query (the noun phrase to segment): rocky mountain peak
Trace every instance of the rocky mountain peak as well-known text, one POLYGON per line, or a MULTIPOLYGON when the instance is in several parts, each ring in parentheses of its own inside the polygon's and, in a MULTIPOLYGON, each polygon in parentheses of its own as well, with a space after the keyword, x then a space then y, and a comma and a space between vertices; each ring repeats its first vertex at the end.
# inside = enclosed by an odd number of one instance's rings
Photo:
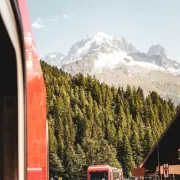
POLYGON ((68 56, 64 59, 64 63, 66 64, 74 61, 79 60, 90 54, 95 54, 97 55, 101 53, 109 54, 114 52, 118 52, 135 53, 139 51, 130 43, 125 40, 125 38, 121 37, 117 37, 111 36, 101 32, 97 32, 97 33, 90 35, 88 35, 84 38, 80 40, 73 45, 68 53, 68 56))
POLYGON ((167 59, 167 56, 164 48, 160 45, 154 45, 150 47, 147 53, 147 55, 151 56, 155 55, 159 55, 162 59, 163 58, 167 59))

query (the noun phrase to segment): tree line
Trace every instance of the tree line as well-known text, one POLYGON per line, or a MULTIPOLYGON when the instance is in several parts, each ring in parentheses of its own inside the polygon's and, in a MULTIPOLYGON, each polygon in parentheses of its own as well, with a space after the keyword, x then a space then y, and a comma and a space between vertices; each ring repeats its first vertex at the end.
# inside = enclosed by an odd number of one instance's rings
POLYGON ((45 62, 41 60, 41 64, 46 86, 47 96, 47 111, 49 131, 49 151, 50 177, 63 177, 63 179, 74 179, 78 180, 86 178, 86 167, 93 164, 109 164, 109 165, 122 168, 125 177, 131 176, 131 169, 138 166, 154 145, 158 138, 163 132, 175 114, 177 109, 170 100, 168 101, 164 100, 155 92, 150 92, 148 96, 144 97, 143 91, 139 86, 138 88, 127 86, 126 90, 121 87, 116 88, 112 85, 111 87, 104 83, 100 83, 96 78, 88 75, 85 77, 80 73, 74 76, 71 75, 54 66, 50 66, 45 62), (149 127, 145 131, 144 126, 149 127))

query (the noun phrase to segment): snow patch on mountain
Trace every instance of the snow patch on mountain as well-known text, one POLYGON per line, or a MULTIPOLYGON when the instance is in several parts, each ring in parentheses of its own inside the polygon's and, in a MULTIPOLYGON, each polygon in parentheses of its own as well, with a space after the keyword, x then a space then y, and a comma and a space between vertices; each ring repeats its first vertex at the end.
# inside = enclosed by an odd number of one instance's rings
POLYGON ((65 57, 66 56, 58 52, 52 52, 54 53, 50 53, 43 55, 43 57, 41 59, 45 60, 47 63, 53 66, 56 66, 61 67, 63 65, 63 61, 62 61, 65 57))
POLYGON ((57 57, 57 54, 49 54, 49 57, 52 58, 52 59, 57 57))
POLYGON ((122 51, 118 52, 116 51, 114 52, 109 54, 99 53, 98 59, 99 60, 95 61, 95 66, 96 68, 100 68, 107 67, 112 68, 116 67, 119 63, 124 63, 124 59, 127 58, 132 60, 133 59, 129 56, 127 56, 127 53, 122 51))
POLYGON ((143 62, 139 61, 134 61, 134 59, 130 56, 128 56, 126 52, 114 52, 110 54, 106 54, 100 53, 97 60, 95 62, 94 60, 94 65, 95 71, 99 73, 103 71, 101 70, 104 68, 108 68, 112 69, 125 66, 128 70, 129 68, 129 73, 130 77, 134 73, 142 71, 146 69, 146 70, 150 71, 154 70, 164 72, 170 73, 174 75, 176 75, 180 74, 180 70, 177 70, 171 67, 169 68, 160 67, 154 63, 143 62), (132 71, 132 74, 131 73, 132 71))

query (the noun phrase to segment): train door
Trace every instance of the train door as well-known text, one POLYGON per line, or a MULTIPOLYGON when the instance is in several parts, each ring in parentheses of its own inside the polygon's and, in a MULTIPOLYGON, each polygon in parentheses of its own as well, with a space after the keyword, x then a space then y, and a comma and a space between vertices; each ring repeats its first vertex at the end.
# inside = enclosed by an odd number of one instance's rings
POLYGON ((20 42, 18 29, 15 18, 14 13, 12 6, 9 1, 4 0, 0 0, 0 168, 0 179, 7 180, 25 180, 26 178, 25 145, 25 106, 24 86, 25 82, 23 68, 23 60, 22 47, 21 49, 22 42, 20 42))

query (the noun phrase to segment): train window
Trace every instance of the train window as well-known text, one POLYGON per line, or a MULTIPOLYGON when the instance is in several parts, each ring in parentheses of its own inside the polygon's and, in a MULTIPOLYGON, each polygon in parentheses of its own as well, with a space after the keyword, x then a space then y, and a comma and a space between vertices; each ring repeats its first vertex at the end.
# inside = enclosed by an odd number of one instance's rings
POLYGON ((103 171, 105 172, 90 172, 90 176, 91 178, 89 179, 94 180, 103 180, 101 179, 106 180, 107 180, 108 176, 108 172, 106 171, 107 172, 103 171))
POLYGON ((119 172, 117 171, 113 171, 113 180, 119 180, 119 172))

